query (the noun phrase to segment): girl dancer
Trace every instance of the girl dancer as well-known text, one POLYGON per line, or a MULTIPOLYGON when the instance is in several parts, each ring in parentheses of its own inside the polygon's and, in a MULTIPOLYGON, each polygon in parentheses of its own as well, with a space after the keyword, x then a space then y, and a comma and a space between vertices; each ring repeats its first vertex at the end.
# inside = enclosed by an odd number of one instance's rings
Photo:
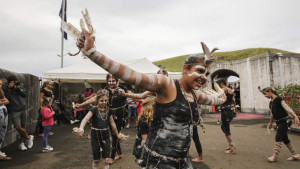
POLYGON ((299 124, 299 120, 295 113, 293 111, 277 93, 270 87, 267 87, 260 91, 264 94, 265 98, 271 99, 269 106, 271 110, 271 116, 270 121, 267 127, 270 129, 272 128, 272 124, 275 119, 275 121, 278 128, 277 131, 275 138, 276 143, 275 144, 274 152, 272 156, 266 159, 270 162, 275 162, 277 161, 277 157, 280 151, 282 143, 283 142, 287 147, 292 154, 292 156, 287 159, 288 161, 299 160, 300 160, 300 156, 299 155, 292 144, 287 135, 288 129, 291 125, 292 121, 290 116, 295 119, 295 124, 299 124))
POLYGON ((44 97, 42 104, 43 108, 42 106, 40 113, 42 117, 42 125, 44 129, 43 142, 43 152, 49 152, 53 151, 53 149, 48 143, 48 137, 50 130, 51 126, 54 124, 53 117, 53 115, 56 113, 52 110, 51 103, 51 98, 48 98, 44 97))
MULTIPOLYGON (((124 128, 125 120, 125 113, 126 97, 122 96, 121 93, 125 93, 123 89, 119 88, 118 83, 118 79, 109 73, 106 77, 107 82, 108 86, 109 87, 105 88, 108 92, 109 93, 108 100, 108 104, 109 108, 111 108, 113 112, 112 115, 118 131, 119 132, 121 131, 122 125, 124 128)), ((112 133, 112 149, 110 161, 109 163, 111 164, 116 160, 123 158, 123 156, 120 143, 116 135, 112 133), (116 152, 119 155, 115 156, 116 152)), ((95 96, 81 104, 76 104, 76 108, 91 104, 97 102, 96 96, 95 96)))
POLYGON ((202 43, 205 55, 205 57, 198 55, 190 55, 185 61, 183 68, 183 76, 178 80, 173 80, 167 76, 155 74, 148 75, 137 72, 122 64, 120 64, 110 59, 94 49, 94 39, 92 38, 90 33, 83 29, 81 36, 77 41, 77 45, 80 49, 87 57, 110 73, 128 83, 152 92, 155 92, 157 101, 155 104, 154 117, 144 147, 145 152, 142 158, 141 165, 147 168, 192 168, 191 164, 187 156, 187 152, 189 148, 192 134, 192 127, 194 123, 194 115, 198 113, 197 104, 206 104, 215 105, 222 104, 226 99, 226 95, 220 98, 213 95, 206 95, 199 90, 194 90, 199 88, 207 81, 207 77, 209 73, 209 65, 213 62, 210 58, 213 51, 209 52, 208 48, 202 43))
POLYGON ((151 96, 150 96, 143 101, 143 106, 140 114, 138 117, 138 122, 137 131, 138 129, 137 138, 134 147, 133 154, 136 158, 137 163, 143 155, 142 153, 143 147, 145 143, 148 133, 150 127, 153 119, 153 115, 155 102, 156 102, 155 97, 151 96))
POLYGON ((233 118, 233 113, 231 105, 232 105, 233 101, 233 91, 229 88, 226 86, 226 82, 225 79, 222 78, 217 81, 217 82, 219 86, 223 89, 227 97, 227 101, 220 106, 221 114, 221 128, 226 137, 227 140, 229 144, 229 148, 225 150, 225 153, 228 154, 234 154, 236 153, 235 149, 236 149, 235 145, 232 140, 231 136, 230 127, 230 122, 233 118))
POLYGON ((108 104, 108 94, 107 90, 101 90, 97 92, 97 103, 98 103, 97 107, 93 107, 91 111, 88 112, 88 113, 82 121, 80 125, 80 127, 77 133, 79 136, 83 136, 84 128, 87 122, 91 119, 92 123, 91 138, 91 143, 93 155, 93 163, 92 165, 93 169, 98 169, 99 167, 100 157, 100 153, 102 153, 103 165, 103 169, 108 169, 109 167, 110 146, 109 125, 109 123, 116 136, 120 141, 124 137, 120 136, 117 130, 116 125, 112 117, 112 110, 108 107, 107 102, 108 104))

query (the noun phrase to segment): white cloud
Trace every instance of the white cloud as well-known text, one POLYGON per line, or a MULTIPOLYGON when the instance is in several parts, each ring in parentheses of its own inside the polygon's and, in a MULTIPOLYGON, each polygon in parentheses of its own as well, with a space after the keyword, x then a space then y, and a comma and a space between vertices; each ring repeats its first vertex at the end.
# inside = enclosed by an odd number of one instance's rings
MULTIPOLYGON (((108 1, 100 0, 96 1, 88 0, 83 1, 75 0, 68 0, 67 14, 68 21, 79 27, 80 11, 85 8, 89 10, 96 33, 97 47, 100 51, 113 59, 124 60, 146 57, 153 61, 185 54, 202 52, 200 41, 204 41, 211 48, 217 46, 222 51, 228 51, 259 47, 271 47, 300 53, 299 43, 300 36, 298 32, 300 25, 299 11, 300 1, 294 0, 285 1, 281 0, 226 0, 222 1, 212 0, 163 0, 120 0, 108 1)), ((2 53, 0 57, 1 68, 19 72, 26 72, 41 76, 42 72, 60 67, 60 58, 56 56, 60 51, 61 40, 59 11, 62 0, 23 0, 8 1, 0 0, 0 19, 2 23, 0 27, 0 43, 2 53)), ((78 50, 75 45, 75 41, 70 38, 65 43, 65 52, 70 51, 74 53, 78 50)), ((79 61, 81 57, 72 57, 66 56, 64 60, 65 67, 79 61)))

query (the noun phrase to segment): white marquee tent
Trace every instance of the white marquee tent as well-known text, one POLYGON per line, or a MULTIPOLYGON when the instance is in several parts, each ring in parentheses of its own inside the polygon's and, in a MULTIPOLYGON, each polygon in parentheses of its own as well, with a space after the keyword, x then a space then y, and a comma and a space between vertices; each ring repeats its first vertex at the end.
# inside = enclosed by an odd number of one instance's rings
MULTIPOLYGON (((83 59, 78 63, 65 68, 58 69, 47 71, 42 74, 43 79, 52 80, 58 82, 58 81, 62 82, 66 82, 73 83, 86 81, 89 82, 105 82, 106 80, 106 76, 108 72, 97 65, 89 59, 83 59)), ((129 61, 123 62, 121 63, 128 66, 132 69, 141 73, 150 74, 156 73, 160 69, 156 66, 146 58, 142 58, 142 59, 131 60, 129 61)), ((180 77, 181 73, 179 72, 169 72, 169 76, 172 78, 176 79, 180 77)))

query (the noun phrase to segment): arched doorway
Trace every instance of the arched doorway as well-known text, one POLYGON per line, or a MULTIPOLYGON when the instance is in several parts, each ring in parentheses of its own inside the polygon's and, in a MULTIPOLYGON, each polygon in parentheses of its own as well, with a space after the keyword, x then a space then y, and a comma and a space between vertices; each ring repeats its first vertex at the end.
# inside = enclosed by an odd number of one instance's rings
POLYGON ((239 111, 241 110, 240 91, 240 83, 239 74, 234 71, 227 69, 219 69, 211 74, 211 82, 213 82, 217 75, 217 78, 223 78, 227 81, 227 85, 232 89, 233 89, 234 93, 234 97, 236 105, 239 111))

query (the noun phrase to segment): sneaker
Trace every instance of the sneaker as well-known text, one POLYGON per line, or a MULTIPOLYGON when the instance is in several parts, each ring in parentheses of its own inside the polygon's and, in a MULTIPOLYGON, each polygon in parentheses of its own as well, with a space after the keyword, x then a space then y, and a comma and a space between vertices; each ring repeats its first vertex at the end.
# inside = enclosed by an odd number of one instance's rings
POLYGON ((74 123, 81 121, 77 119, 73 120, 76 122, 74 123))
POLYGON ((6 154, 5 153, 0 151, 0 156, 4 156, 5 158, 6 154))
POLYGON ((27 148, 24 143, 21 143, 18 148, 18 149, 22 151, 26 151, 27 149, 27 148))
POLYGON ((70 124, 74 124, 75 122, 75 120, 73 121, 74 120, 70 120, 70 124))
POLYGON ((39 136, 44 136, 44 133, 40 133, 39 136))
POLYGON ((130 128, 129 123, 126 127, 126 129, 129 129, 130 128))
POLYGON ((33 147, 33 142, 34 136, 32 135, 30 135, 30 139, 27 140, 28 147, 29 149, 33 147))
POLYGON ((54 133, 53 132, 49 132, 49 135, 53 135, 54 133))
POLYGON ((53 147, 52 147, 48 145, 46 148, 43 148, 42 152, 52 152, 54 150, 53 147))

